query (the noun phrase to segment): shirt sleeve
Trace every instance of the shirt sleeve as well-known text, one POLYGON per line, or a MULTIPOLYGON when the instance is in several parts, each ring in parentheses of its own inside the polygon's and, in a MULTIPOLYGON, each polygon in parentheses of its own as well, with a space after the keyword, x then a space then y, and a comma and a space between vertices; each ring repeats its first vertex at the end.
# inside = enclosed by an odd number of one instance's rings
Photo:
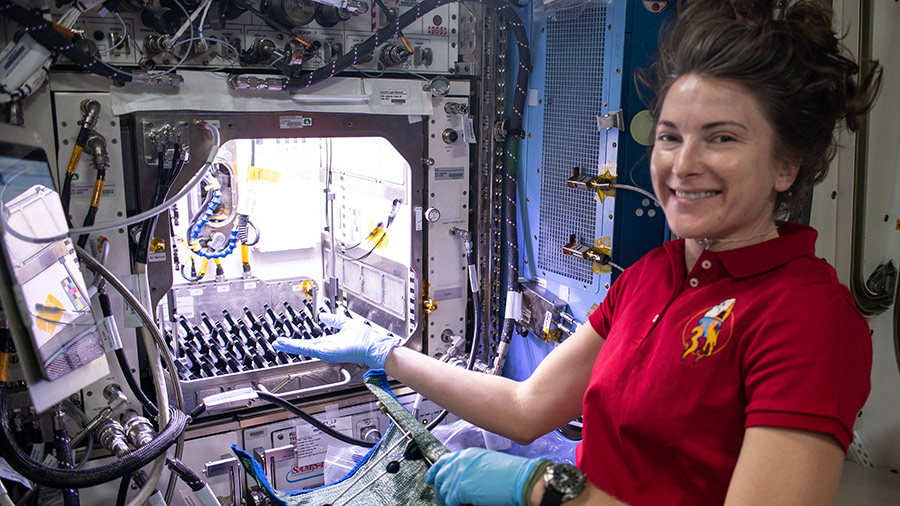
POLYGON ((618 301, 622 299, 624 292, 634 276, 635 272, 641 268, 642 260, 624 271, 616 280, 612 285, 599 307, 589 315, 589 322, 597 333, 605 339, 610 335, 610 330, 612 326, 615 313, 615 309, 618 301))
POLYGON ((853 424, 869 393, 872 358, 872 347, 868 325, 856 308, 846 287, 835 282, 811 284, 787 291, 777 300, 771 301, 771 312, 757 324, 742 359, 747 401, 745 426, 769 426, 802 429, 833 435, 846 452, 853 438, 853 424))

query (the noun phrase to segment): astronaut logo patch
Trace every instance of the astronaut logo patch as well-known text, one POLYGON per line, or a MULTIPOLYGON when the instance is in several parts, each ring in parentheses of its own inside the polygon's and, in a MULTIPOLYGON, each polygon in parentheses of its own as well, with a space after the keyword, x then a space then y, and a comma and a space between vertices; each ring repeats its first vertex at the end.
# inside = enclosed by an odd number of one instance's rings
POLYGON ((686 324, 682 335, 683 349, 682 362, 688 357, 693 355, 693 363, 711 356, 724 348, 730 338, 733 327, 733 319, 729 320, 734 308, 736 299, 730 298, 705 311, 701 311, 690 318, 686 324))

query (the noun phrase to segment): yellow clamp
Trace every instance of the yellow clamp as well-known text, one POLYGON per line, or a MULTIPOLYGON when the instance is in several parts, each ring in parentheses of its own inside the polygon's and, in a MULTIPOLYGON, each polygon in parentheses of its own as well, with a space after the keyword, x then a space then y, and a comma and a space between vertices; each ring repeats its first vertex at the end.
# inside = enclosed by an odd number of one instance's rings
MULTIPOLYGON (((609 236, 604 236, 594 240, 593 249, 611 258, 611 240, 609 236)), ((612 268, 610 264, 603 265, 595 259, 592 264, 592 272, 596 274, 607 273, 611 273, 612 268)))
POLYGON ((609 189, 602 190, 597 188, 596 192, 596 198, 602 203, 604 202, 606 197, 615 197, 615 191, 614 184, 616 177, 615 162, 609 162, 600 168, 603 172, 593 180, 598 185, 609 183, 609 189))
POLYGON ((306 298, 311 301, 313 300, 316 286, 315 282, 311 279, 305 279, 301 284, 301 289, 304 293, 306 298))
POLYGON ((152 238, 150 244, 149 249, 151 253, 160 253, 165 251, 166 247, 166 243, 164 239, 158 238, 152 238))
POLYGON ((423 307, 426 314, 430 314, 434 312, 438 306, 436 302, 432 298, 428 297, 423 297, 423 307))
POLYGON ((366 239, 382 252, 384 252, 388 244, 388 237, 385 230, 380 227, 375 226, 366 239))

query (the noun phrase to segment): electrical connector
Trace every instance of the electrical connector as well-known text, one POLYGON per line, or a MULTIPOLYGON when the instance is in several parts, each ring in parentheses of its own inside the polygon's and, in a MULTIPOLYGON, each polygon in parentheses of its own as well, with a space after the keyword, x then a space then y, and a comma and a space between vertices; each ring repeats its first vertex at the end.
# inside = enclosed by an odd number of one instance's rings
POLYGON ((610 262, 611 258, 609 254, 599 249, 583 245, 577 242, 577 238, 575 234, 570 235, 570 241, 563 248, 563 253, 583 259, 596 261, 602 265, 606 265, 610 262))

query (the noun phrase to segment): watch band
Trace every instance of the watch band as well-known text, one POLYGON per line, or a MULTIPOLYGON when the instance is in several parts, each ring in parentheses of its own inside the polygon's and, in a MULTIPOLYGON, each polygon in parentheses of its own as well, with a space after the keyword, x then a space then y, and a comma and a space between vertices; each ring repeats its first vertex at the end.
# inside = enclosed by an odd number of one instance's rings
POLYGON ((522 504, 525 506, 533 506, 531 502, 531 497, 535 484, 540 480, 542 480, 546 469, 553 464, 550 460, 542 459, 535 467, 526 481, 525 485, 523 488, 522 504))
POLYGON ((562 504, 564 496, 565 496, 564 492, 555 489, 547 484, 545 487, 543 497, 539 506, 559 506, 562 504))

